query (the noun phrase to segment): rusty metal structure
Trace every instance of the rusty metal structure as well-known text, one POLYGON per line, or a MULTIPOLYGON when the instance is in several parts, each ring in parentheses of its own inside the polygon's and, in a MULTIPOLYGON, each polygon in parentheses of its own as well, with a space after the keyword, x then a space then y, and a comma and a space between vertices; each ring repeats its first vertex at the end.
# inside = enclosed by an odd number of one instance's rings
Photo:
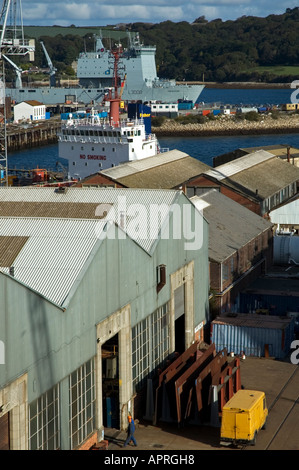
POLYGON ((172 361, 165 369, 159 372, 156 389, 152 391, 152 384, 147 388, 152 393, 155 399, 146 401, 154 403, 152 412, 147 411, 146 416, 153 415, 153 424, 157 425, 159 421, 177 423, 179 427, 189 422, 193 424, 209 424, 213 426, 218 426, 223 406, 241 387, 240 366, 240 358, 228 356, 226 348, 216 353, 215 343, 210 344, 195 342, 183 353, 172 361))

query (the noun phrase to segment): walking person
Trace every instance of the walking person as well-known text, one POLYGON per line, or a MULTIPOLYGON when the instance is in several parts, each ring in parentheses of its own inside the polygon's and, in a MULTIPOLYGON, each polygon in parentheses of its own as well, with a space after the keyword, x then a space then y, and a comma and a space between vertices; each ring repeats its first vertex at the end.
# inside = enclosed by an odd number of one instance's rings
POLYGON ((124 444, 124 447, 126 447, 132 439, 133 444, 136 446, 138 445, 134 436, 135 428, 135 424, 130 414, 128 416, 128 433, 127 438, 124 444))

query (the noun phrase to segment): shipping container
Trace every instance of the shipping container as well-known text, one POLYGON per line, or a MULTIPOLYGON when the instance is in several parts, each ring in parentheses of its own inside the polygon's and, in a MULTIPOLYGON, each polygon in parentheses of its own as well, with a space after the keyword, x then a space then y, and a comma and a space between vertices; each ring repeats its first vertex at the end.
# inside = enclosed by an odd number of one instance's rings
POLYGON ((219 110, 217 109, 218 110, 213 110, 213 114, 214 116, 219 115, 221 111, 220 112, 220 108, 219 110))
POLYGON ((240 113, 257 112, 258 112, 258 109, 255 107, 239 107, 238 109, 237 107, 237 112, 240 113))
POLYGON ((223 442, 235 444, 251 444, 255 446, 257 434, 260 429, 265 428, 265 424, 267 419, 268 413, 265 394, 264 392, 252 390, 238 390, 230 400, 223 407, 222 412, 220 436, 220 440, 223 442))
POLYGON ((291 235, 273 236, 273 260, 275 265, 284 265, 293 264, 297 265, 299 262, 299 236, 295 236, 291 235))
POLYGON ((203 110, 202 113, 203 116, 206 116, 210 114, 211 112, 211 110, 203 110))
POLYGON ((192 101, 188 101, 190 102, 178 102, 178 110, 189 110, 193 109, 194 106, 192 101))
POLYGON ((293 111, 298 109, 298 103, 287 103, 282 105, 282 109, 288 111, 293 111))
POLYGON ((294 319, 285 317, 285 318, 270 315, 250 314, 239 314, 226 313, 216 318, 211 325, 211 342, 215 344, 216 350, 219 351, 225 348, 230 352, 241 355, 260 357, 273 357, 280 359, 286 357, 290 350, 290 345, 294 338, 294 319))
POLYGON ((223 109, 221 109, 221 113, 227 115, 231 114, 231 109, 225 108, 223 109))

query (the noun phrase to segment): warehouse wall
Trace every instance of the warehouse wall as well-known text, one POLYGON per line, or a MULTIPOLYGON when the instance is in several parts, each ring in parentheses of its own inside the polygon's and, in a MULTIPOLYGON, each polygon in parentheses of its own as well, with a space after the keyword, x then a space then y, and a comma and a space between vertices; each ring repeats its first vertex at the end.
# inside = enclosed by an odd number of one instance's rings
MULTIPOLYGON (((124 240, 110 239, 99 240, 92 254, 82 270, 75 286, 66 300, 62 309, 7 275, 0 273, 0 294, 4 307, 0 311, 1 331, 0 339, 5 345, 5 364, 0 366, 0 392, 10 383, 14 382, 21 374, 26 374, 27 384, 25 402, 29 404, 56 385, 60 383, 61 417, 61 444, 63 449, 69 449, 69 388, 68 376, 88 361, 95 359, 95 366, 98 390, 101 382, 101 342, 96 341, 105 330, 102 326, 110 319, 119 318, 119 312, 126 307, 125 321, 120 321, 111 334, 118 334, 121 353, 121 376, 124 381, 120 404, 128 407, 132 394, 130 367, 130 350, 126 344, 131 327, 155 312, 160 307, 172 301, 174 288, 170 281, 170 276, 174 274, 175 283, 187 283, 187 298, 186 345, 191 343, 196 327, 208 321, 208 292, 209 288, 208 253, 208 225, 203 218, 202 233, 202 245, 195 250, 185 250, 185 240, 173 239, 173 230, 170 222, 169 239, 158 239, 150 255, 133 240, 128 238, 124 240), (166 264, 166 285, 157 294, 157 267, 161 264, 166 264)), ((102 426, 102 413, 100 399, 97 400, 96 423, 99 430, 102 426)), ((179 205, 191 204, 183 194, 179 199, 179 205)), ((106 340, 110 334, 104 333, 102 341, 106 340)))

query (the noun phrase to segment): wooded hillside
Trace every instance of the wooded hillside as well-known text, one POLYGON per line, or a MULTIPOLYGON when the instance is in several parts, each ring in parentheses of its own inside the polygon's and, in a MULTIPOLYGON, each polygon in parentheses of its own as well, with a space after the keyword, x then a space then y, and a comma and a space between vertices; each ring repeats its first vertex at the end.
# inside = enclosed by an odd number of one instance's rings
MULTIPOLYGON (((157 46, 156 62, 159 76, 178 80, 195 81, 252 81, 275 82, 290 82, 299 77, 299 36, 298 31, 299 7, 291 9, 287 8, 285 13, 281 15, 271 15, 265 18, 244 16, 234 21, 223 21, 219 19, 208 21, 204 17, 200 17, 191 24, 187 22, 175 23, 168 21, 157 24, 137 23, 122 25, 118 27, 118 31, 114 30, 114 37, 128 30, 133 32, 138 31, 144 44, 157 46)), ((67 28, 53 26, 58 33, 54 36, 49 33, 49 27, 39 27, 39 36, 36 41, 37 47, 35 64, 46 67, 47 63, 38 40, 43 41, 54 65, 60 73, 65 72, 82 50, 93 50, 94 41, 93 34, 100 31, 104 34, 104 27, 86 29, 72 26, 67 28)), ((33 32, 29 28, 26 34, 33 32)))

